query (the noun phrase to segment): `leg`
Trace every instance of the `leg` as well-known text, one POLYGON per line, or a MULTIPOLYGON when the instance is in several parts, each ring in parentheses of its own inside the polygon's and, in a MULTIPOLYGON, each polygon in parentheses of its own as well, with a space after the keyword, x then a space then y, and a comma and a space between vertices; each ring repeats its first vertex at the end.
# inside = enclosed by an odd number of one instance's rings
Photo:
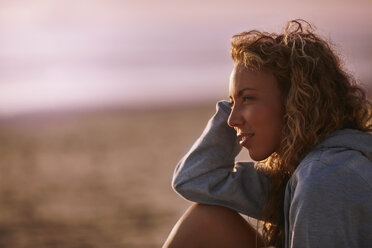
POLYGON ((227 208, 218 206, 199 204, 193 204, 186 212, 177 223, 171 232, 163 247, 164 248, 200 247, 212 247, 216 248, 223 247, 243 247, 247 248, 252 247, 262 247, 263 243, 261 237, 253 227, 242 217, 236 212, 227 208))

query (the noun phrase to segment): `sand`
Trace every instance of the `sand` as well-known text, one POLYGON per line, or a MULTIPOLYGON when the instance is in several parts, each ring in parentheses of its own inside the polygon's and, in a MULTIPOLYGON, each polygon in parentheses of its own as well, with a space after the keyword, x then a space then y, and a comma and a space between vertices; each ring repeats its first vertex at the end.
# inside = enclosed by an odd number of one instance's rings
POLYGON ((190 204, 173 192, 170 185, 173 170, 178 161, 199 135, 215 109, 213 103, 207 106, 168 110, 160 110, 136 112, 116 111, 105 111, 74 114, 51 118, 47 116, 19 118, 15 121, 2 122, 0 128, 0 247, 39 247, 160 247, 177 220, 190 204))

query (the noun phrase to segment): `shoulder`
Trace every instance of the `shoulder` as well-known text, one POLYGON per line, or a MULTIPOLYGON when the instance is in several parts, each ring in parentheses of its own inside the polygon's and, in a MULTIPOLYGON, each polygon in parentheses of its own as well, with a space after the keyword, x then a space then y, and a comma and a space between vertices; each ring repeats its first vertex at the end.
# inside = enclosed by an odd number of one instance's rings
MULTIPOLYGON (((372 202, 371 198, 372 186, 372 166, 370 152, 372 148, 370 137, 360 134, 348 136, 343 132, 348 138, 338 136, 334 140, 327 141, 318 146, 303 159, 289 180, 286 193, 287 214, 296 237, 302 237, 308 241, 310 236, 316 244, 321 244, 340 242, 344 244, 357 243, 357 245, 342 245, 349 247, 358 247, 370 240, 372 223, 372 202), (331 236, 323 235, 330 232, 331 236)), ((322 245, 314 245, 317 247, 322 245)))
POLYGON ((343 147, 321 147, 308 154, 298 167, 290 179, 289 184, 292 192, 296 191, 303 196, 307 196, 311 198, 321 198, 328 196, 346 198, 356 194, 363 196, 368 196, 372 189, 372 162, 364 155, 359 151, 350 149, 343 147))

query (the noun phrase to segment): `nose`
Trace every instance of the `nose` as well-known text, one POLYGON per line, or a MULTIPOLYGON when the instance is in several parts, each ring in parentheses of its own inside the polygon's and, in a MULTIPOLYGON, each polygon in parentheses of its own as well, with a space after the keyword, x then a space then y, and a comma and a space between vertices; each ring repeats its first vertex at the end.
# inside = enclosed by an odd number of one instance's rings
POLYGON ((230 127, 238 127, 243 124, 243 119, 239 110, 237 107, 233 107, 231 110, 227 123, 230 127))

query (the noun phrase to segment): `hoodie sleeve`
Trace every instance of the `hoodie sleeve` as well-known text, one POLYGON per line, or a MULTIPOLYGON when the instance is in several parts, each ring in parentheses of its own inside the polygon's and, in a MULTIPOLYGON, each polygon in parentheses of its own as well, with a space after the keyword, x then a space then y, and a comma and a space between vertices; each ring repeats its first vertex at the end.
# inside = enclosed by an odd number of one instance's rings
POLYGON ((202 134, 189 151, 181 160, 178 164, 175 170, 172 182, 173 187, 180 195, 189 200, 206 204, 221 205, 232 209, 258 219, 262 219, 264 207, 270 187, 269 179, 261 172, 255 169, 253 163, 238 163, 234 165, 235 158, 242 148, 238 143, 235 130, 227 125, 227 121, 230 110, 227 101, 222 101, 217 104, 217 113, 211 118, 202 134))

